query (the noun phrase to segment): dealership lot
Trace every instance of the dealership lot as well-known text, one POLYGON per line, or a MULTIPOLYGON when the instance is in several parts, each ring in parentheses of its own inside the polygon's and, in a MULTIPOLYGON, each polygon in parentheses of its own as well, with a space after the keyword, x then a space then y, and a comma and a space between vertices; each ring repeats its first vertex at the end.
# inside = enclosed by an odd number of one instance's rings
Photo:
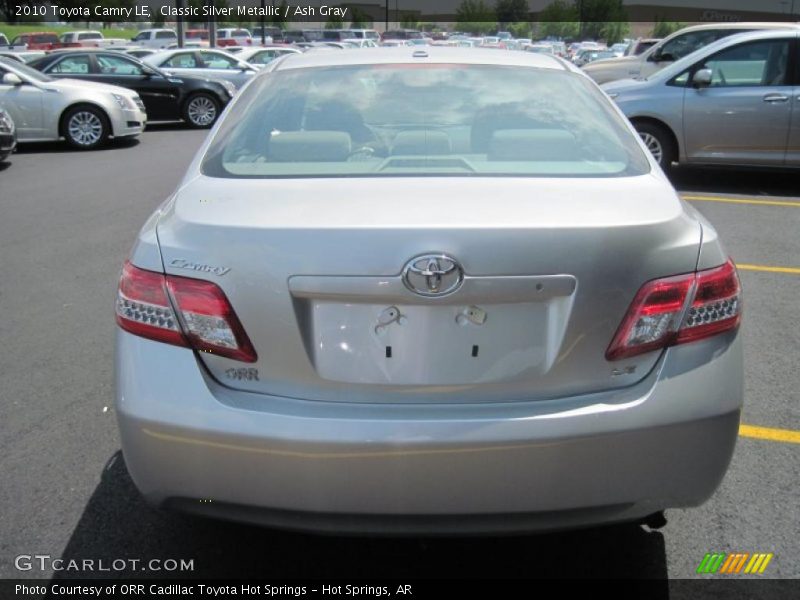
POLYGON ((157 513, 143 504, 128 476, 120 453, 112 402, 113 301, 119 269, 140 225, 176 184, 206 133, 169 125, 151 126, 139 139, 88 154, 69 151, 61 145, 24 146, 0 170, 0 311, 4 350, 0 363, 0 441, 5 451, 0 458, 0 577, 41 576, 37 571, 16 572, 13 558, 21 554, 47 554, 68 559, 170 558, 193 559, 195 577, 246 575, 269 577, 448 576, 520 577, 549 575, 691 577, 706 552, 774 552, 767 576, 800 578, 800 542, 797 538, 800 450, 796 433, 800 428, 800 374, 797 369, 800 334, 794 323, 800 289, 800 200, 798 175, 704 170, 675 173, 674 183, 717 228, 737 263, 748 265, 741 273, 745 296, 746 403, 743 424, 781 430, 769 441, 762 430, 748 428, 740 439, 730 471, 717 494, 700 509, 668 512, 668 526, 654 533, 633 525, 518 538, 356 539, 299 535, 157 513))

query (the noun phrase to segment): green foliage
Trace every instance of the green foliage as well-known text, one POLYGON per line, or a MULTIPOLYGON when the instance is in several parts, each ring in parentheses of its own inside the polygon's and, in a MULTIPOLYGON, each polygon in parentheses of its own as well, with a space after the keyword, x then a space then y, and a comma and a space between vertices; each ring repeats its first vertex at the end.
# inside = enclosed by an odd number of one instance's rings
POLYGON ((527 22, 517 22, 515 23, 511 23, 507 25, 508 31, 516 38, 532 38, 532 32, 531 23, 527 22))
POLYGON ((527 0, 497 0, 495 7, 496 18, 499 23, 505 25, 518 22, 524 22, 529 20, 529 8, 527 0))
POLYGON ((368 14, 356 7, 355 7, 351 9, 352 11, 352 19, 350 27, 356 29, 363 29, 368 27, 368 23, 371 27, 371 20, 368 14))
POLYGON ((274 26, 278 27, 283 30, 287 28, 288 24, 285 16, 287 13, 287 0, 282 0, 278 8, 277 14, 271 18, 271 22, 274 26))
POLYGON ((686 23, 665 21, 657 17, 652 34, 652 37, 657 38, 663 38, 685 27, 686 23))
POLYGON ((407 29, 418 29, 419 24, 416 13, 410 12, 403 12, 400 16, 400 27, 407 29))
MULTIPOLYGON (((627 21, 627 12, 623 5, 623 0, 578 0, 576 7, 582 25, 580 35, 581 37, 591 39, 608 39, 607 35, 615 38, 624 28, 618 23, 624 23, 629 28, 627 21)), ((614 43, 610 39, 608 43, 614 43)))
POLYGON ((630 32, 630 24, 626 21, 610 21, 602 24, 603 26, 600 30, 600 38, 606 41, 607 45, 611 45, 620 42, 626 38, 630 32))
POLYGON ((481 35, 496 31, 497 29, 497 21, 495 12, 492 7, 483 0, 462 0, 457 10, 457 16, 458 28, 463 31, 481 35))
POLYGON ((332 15, 328 17, 328 18, 325 24, 325 29, 342 29, 344 25, 344 19, 340 16, 332 15))
POLYGON ((578 11, 575 4, 569 4, 564 0, 556 0, 539 12, 539 21, 538 36, 544 38, 548 37, 567 38, 574 38, 578 36, 580 29, 580 24, 578 21, 578 11))

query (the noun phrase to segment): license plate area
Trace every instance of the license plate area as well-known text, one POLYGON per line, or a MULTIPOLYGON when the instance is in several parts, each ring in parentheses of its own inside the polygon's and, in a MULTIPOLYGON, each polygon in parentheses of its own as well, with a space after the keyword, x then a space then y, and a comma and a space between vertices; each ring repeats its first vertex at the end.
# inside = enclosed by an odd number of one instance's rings
POLYGON ((558 344, 551 326, 552 302, 539 302, 487 305, 466 305, 372 304, 317 301, 312 306, 312 360, 319 375, 327 380, 366 384, 421 385, 458 385, 502 381, 525 375, 540 375, 548 370, 555 356, 558 344))

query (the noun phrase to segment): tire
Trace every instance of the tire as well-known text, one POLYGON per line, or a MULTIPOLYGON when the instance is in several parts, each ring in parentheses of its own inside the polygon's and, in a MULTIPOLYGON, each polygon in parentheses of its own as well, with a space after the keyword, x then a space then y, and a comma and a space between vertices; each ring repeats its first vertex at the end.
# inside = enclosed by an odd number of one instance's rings
POLYGON ((102 109, 89 105, 80 105, 69 108, 62 118, 61 132, 70 146, 83 150, 90 150, 101 146, 108 138, 110 134, 110 123, 102 109))
POLYGON ((217 98, 207 93, 197 93, 190 96, 186 101, 184 105, 183 116, 184 120, 193 128, 210 128, 216 121, 219 116, 221 109, 221 104, 217 98))
POLYGON ((677 147, 673 136, 669 130, 662 126, 654 123, 646 122, 638 122, 633 124, 637 131, 650 152, 663 170, 669 170, 673 162, 677 160, 677 147))

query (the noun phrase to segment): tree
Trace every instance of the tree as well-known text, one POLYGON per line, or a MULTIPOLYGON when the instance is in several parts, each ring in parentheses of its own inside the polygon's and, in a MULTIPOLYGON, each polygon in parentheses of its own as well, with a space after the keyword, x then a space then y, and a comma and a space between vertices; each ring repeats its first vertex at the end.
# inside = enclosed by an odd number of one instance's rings
POLYGON ((371 26, 371 20, 368 14, 355 6, 352 10, 352 15, 351 28, 356 29, 362 29, 367 28, 368 22, 371 26))
POLYGON ((685 23, 665 21, 658 17, 657 16, 654 28, 652 33, 652 37, 657 38, 663 38, 685 27, 685 23))
POLYGON ((498 0, 495 6, 496 18, 499 23, 504 25, 519 22, 525 22, 529 20, 529 9, 528 0, 498 0))
POLYGON ((545 38, 550 37, 571 39, 578 36, 580 27, 578 16, 578 10, 574 4, 569 4, 564 0, 555 0, 539 13, 539 24, 538 33, 540 37, 545 38))
POLYGON ((593 39, 605 38, 607 34, 616 34, 618 30, 609 23, 618 22, 628 23, 627 13, 621 0, 579 0, 576 7, 581 25, 581 37, 593 39))
POLYGON ((484 34, 497 30, 497 24, 495 12, 484 0, 462 0, 457 10, 457 21, 459 24, 459 29, 476 34, 484 34))
POLYGON ((336 15, 332 15, 328 17, 328 18, 325 24, 325 29, 343 29, 344 21, 343 17, 336 15))
POLYGON ((286 29, 287 25, 287 0, 283 0, 278 8, 277 14, 271 18, 271 23, 282 30, 286 29))
POLYGON ((602 24, 603 25, 600 30, 600 38, 606 41, 607 45, 611 45, 620 42, 630 33, 630 24, 626 21, 610 21, 602 24))
POLYGON ((412 12, 403 12, 400 16, 400 24, 401 28, 410 29, 418 29, 419 24, 418 21, 417 14, 412 12))
POLYGON ((532 38, 531 29, 531 24, 528 22, 517 22, 508 24, 507 28, 510 33, 516 38, 532 38))
POLYGON ((151 22, 153 26, 157 27, 161 27, 165 23, 165 19, 164 15, 160 11, 161 5, 150 5, 151 22))

